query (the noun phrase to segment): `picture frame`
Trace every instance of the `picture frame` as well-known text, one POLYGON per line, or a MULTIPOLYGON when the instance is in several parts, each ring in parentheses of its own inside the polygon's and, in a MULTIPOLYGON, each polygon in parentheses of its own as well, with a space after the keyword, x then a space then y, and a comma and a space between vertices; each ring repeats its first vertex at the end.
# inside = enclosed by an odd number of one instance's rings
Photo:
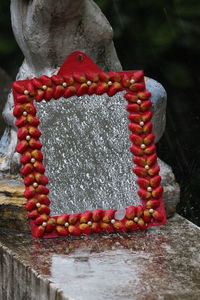
POLYGON ((22 166, 21 173, 24 179, 25 189, 24 195, 27 200, 26 205, 31 230, 33 238, 52 238, 62 236, 98 233, 129 232, 137 230, 146 230, 149 226, 166 225, 166 219, 161 182, 154 138, 151 120, 152 116, 150 94, 146 89, 143 71, 104 72, 83 52, 76 51, 69 56, 59 70, 57 74, 50 77, 43 75, 37 78, 15 81, 12 86, 14 101, 14 108, 13 113, 16 119, 18 141, 16 151, 20 153, 22 166), (37 110, 34 102, 49 101, 62 97, 67 98, 72 96, 97 95, 107 94, 110 98, 121 91, 125 91, 124 98, 128 103, 126 109, 128 115, 131 145, 130 150, 134 156, 133 161, 135 165, 133 172, 137 175, 138 193, 141 203, 140 205, 131 205, 125 209, 125 215, 120 221, 117 217, 117 209, 107 209, 97 208, 92 211, 87 210, 81 213, 80 212, 69 214, 64 212, 58 216, 51 216, 49 195, 49 190, 46 186, 48 182, 48 178, 45 173, 42 150, 42 144, 40 140, 41 132, 38 127, 41 121, 37 117, 37 110))

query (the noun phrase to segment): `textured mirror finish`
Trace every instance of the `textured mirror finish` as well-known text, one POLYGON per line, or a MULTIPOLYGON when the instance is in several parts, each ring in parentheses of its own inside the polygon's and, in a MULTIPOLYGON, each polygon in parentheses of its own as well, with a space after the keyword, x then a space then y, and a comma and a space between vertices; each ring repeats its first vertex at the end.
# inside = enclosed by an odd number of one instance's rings
POLYGON ((136 205, 140 203, 136 191, 136 177, 131 171, 133 165, 131 161, 132 157, 129 149, 131 144, 129 136, 127 113, 125 108, 127 104, 123 96, 125 93, 119 93, 112 97, 105 95, 88 95, 66 99, 62 98, 45 103, 35 103, 37 110, 37 116, 41 121, 40 129, 42 133, 41 139, 43 146, 42 150, 44 155, 44 160, 46 168, 46 174, 49 179, 49 184, 51 204, 51 209, 54 214, 59 214, 65 211, 72 213, 99 208, 107 209, 112 208, 116 209, 120 208, 124 208, 132 204, 136 205))

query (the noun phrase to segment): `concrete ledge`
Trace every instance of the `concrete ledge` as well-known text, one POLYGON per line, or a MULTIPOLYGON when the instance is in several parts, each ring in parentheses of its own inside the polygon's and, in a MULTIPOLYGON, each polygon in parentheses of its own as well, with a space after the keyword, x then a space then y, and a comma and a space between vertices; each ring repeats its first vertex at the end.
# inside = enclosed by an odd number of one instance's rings
POLYGON ((200 245, 200 229, 196 226, 178 215, 167 221, 168 225, 161 228, 153 228, 145 232, 130 234, 120 234, 101 236, 87 236, 75 238, 64 238, 45 240, 32 240, 29 234, 8 231, 3 229, 0 230, 0 299, 5 300, 62 300, 66 299, 83 300, 101 300, 123 300, 127 299, 144 300, 165 299, 196 300, 200 299, 200 257, 199 253, 200 245))

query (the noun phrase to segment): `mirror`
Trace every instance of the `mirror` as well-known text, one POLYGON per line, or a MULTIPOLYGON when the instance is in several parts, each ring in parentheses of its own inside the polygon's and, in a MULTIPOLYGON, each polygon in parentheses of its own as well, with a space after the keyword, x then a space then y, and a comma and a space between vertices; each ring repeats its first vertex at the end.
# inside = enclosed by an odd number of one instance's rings
POLYGON ((152 116, 150 94, 145 88, 143 71, 112 72, 104 73, 83 53, 75 52, 69 56, 57 74, 50 77, 44 75, 40 77, 13 83, 13 92, 15 105, 14 112, 19 140, 16 150, 21 153, 22 173, 26 187, 24 195, 27 199, 26 207, 31 223, 32 237, 52 237, 96 233, 105 233, 131 231, 138 229, 146 229, 150 226, 165 224, 166 220, 162 196, 163 190, 160 184, 159 167, 157 163, 157 158, 151 121, 152 116), (50 205, 53 214, 60 216, 50 216, 50 205), (76 59, 81 55, 83 60, 76 59), (133 167, 135 175, 130 171, 133 167))
POLYGON ((141 203, 137 194, 136 179, 135 175, 131 170, 133 166, 130 150, 131 142, 129 138, 128 121, 127 117, 126 104, 124 100, 124 93, 122 92, 110 97, 107 95, 85 95, 80 97, 62 98, 44 103, 35 103, 38 119, 42 121, 38 129, 42 132, 41 141, 43 146, 42 150, 44 157, 44 163, 49 181, 48 187, 50 191, 49 196, 51 203, 50 207, 53 214, 57 215, 65 211, 71 213, 82 212, 86 210, 93 210, 97 208, 107 209, 111 208, 116 209, 128 207, 130 204, 137 205, 141 203))

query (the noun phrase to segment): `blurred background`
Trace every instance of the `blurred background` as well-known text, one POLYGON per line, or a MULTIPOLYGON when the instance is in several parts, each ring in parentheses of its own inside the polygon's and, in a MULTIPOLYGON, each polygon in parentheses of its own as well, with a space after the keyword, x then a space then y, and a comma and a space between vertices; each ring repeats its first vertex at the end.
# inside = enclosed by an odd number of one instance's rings
MULTIPOLYGON (((181 200, 178 206, 178 212, 196 224, 200 225, 200 150, 199 134, 200 120, 200 78, 199 67, 200 45, 200 2, 195 0, 136 0, 132 1, 116 0, 95 0, 109 21, 114 31, 114 40, 116 49, 124 70, 144 69, 145 75, 153 78, 162 83, 168 93, 167 124, 165 133, 157 146, 159 156, 172 167, 177 181, 181 187, 181 200)), ((12 31, 10 20, 9 0, 0 0, 0 68, 4 69, 13 81, 22 62, 23 56, 15 41, 12 31)), ((0 90, 5 85, 0 79, 0 90)))

